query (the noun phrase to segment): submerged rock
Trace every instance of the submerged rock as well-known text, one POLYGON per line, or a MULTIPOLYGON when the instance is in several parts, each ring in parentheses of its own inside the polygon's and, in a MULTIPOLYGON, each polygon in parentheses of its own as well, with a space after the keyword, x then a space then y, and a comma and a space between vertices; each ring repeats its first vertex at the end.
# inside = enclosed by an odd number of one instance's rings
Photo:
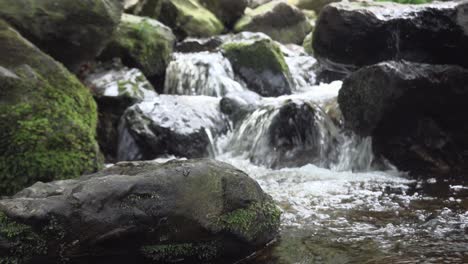
POLYGON ((178 53, 174 54, 173 59, 170 63, 167 69, 165 81, 164 93, 168 94, 191 95, 205 95, 209 96, 220 97, 232 92, 239 92, 245 90, 244 86, 235 80, 234 72, 228 59, 224 58, 222 54, 218 52, 214 53, 203 52, 199 53, 192 53, 184 54, 178 53))
POLYGON ((339 103, 347 126, 362 136, 372 135, 375 151, 389 160, 401 170, 409 171, 415 174, 426 176, 431 174, 456 176, 460 172, 467 169, 468 151, 468 138, 465 134, 468 130, 467 102, 468 98, 468 70, 455 66, 419 64, 402 61, 398 62, 390 61, 363 68, 353 74, 345 80, 339 96, 339 103))
POLYGON ((235 23, 238 19, 244 15, 244 11, 248 4, 248 0, 234 0, 236 1, 230 0, 199 0, 201 4, 205 6, 209 10, 215 14, 218 18, 224 22, 227 27, 231 28, 235 23))
POLYGON ((63 63, 70 69, 76 71, 83 62, 93 60, 104 47, 110 39, 119 22, 122 11, 122 5, 120 0, 89 0, 85 1, 69 0, 63 0, 59 1, 53 0, 2 0, 0 3, 0 17, 8 22, 30 41, 57 60, 63 63))
POLYGON ((302 44, 305 37, 312 30, 312 26, 303 12, 299 9, 285 2, 279 0, 270 2, 246 13, 235 25, 235 31, 239 32, 243 31, 260 32, 264 33, 273 39, 282 43, 289 43, 302 44))
POLYGON ((117 157, 119 135, 118 134, 119 123, 122 116, 126 109, 136 103, 153 99, 158 95, 145 77, 142 72, 137 69, 131 69, 118 65, 103 65, 95 70, 87 76, 84 82, 91 90, 98 105, 99 114, 98 131, 98 142, 107 162, 115 162, 117 157))
POLYGON ((215 15, 205 8, 196 0, 163 0, 162 10, 159 18, 162 22, 171 27, 179 38, 184 38, 188 36, 195 37, 208 37, 218 35, 224 31, 224 26, 215 15))
POLYGON ((95 171, 102 165, 100 158, 98 146, 95 140, 96 134, 97 114, 96 105, 88 89, 81 84, 78 79, 65 69, 62 65, 43 53, 37 48, 4 22, 0 20, 0 48, 3 52, 0 61, 0 195, 12 193, 39 180, 44 181, 77 176, 95 171))
POLYGON ((392 3, 336 3, 326 6, 318 19, 313 39, 313 47, 314 53, 325 69, 334 71, 347 73, 363 66, 369 65, 388 60, 405 60, 435 64, 454 64, 468 67, 468 13, 468 5, 466 1, 418 5, 403 5, 392 3))
POLYGON ((243 172, 227 164, 211 160, 191 160, 187 161, 172 161, 162 164, 151 162, 140 162, 120 163, 96 174, 73 180, 44 183, 37 183, 12 197, 0 201, 0 259, 15 263, 58 263, 65 261, 72 263, 157 263, 205 263, 220 259, 233 262, 249 255, 272 240, 277 234, 281 215, 271 197, 264 193, 258 184, 243 172))
POLYGON ((279 47, 275 42, 263 35, 254 35, 245 40, 240 34, 238 38, 234 38, 222 45, 223 52, 230 61, 235 71, 247 84, 249 89, 263 96, 277 96, 290 94, 294 84, 293 83, 290 72, 283 55, 279 47))
POLYGON ((110 60, 114 58, 121 58, 124 65, 131 67, 140 69, 153 83, 158 83, 157 79, 163 79, 165 74, 165 70, 169 62, 175 42, 175 37, 170 28, 153 19, 124 14, 114 38, 101 55, 101 59, 106 60, 110 60))
POLYGON ((206 96, 183 96, 161 95, 155 100, 141 103, 133 106, 126 111, 123 117, 123 124, 119 146, 119 160, 148 160, 167 155, 174 155, 179 157, 194 158, 207 157, 214 154, 215 150, 213 145, 215 136, 228 132, 229 126, 228 119, 219 111, 219 103, 220 99, 206 96))

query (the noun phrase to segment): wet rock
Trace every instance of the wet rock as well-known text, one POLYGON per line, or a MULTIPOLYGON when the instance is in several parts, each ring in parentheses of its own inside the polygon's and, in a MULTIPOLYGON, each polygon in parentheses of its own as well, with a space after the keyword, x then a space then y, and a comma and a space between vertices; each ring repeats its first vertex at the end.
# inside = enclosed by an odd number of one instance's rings
POLYGON ((175 37, 170 28, 153 19, 124 14, 122 18, 121 22, 113 39, 100 57, 101 60, 110 60, 114 58, 120 58, 126 66, 140 69, 151 82, 157 84, 159 79, 164 79, 165 70, 169 62, 170 58, 175 42, 175 37))
POLYGON ((249 11, 236 23, 234 30, 237 32, 245 31, 258 32, 262 32, 269 36, 273 39, 282 43, 289 43, 302 44, 305 37, 312 30, 312 26, 303 12, 299 9, 282 1, 273 1, 249 11))
POLYGON ((403 62, 385 62, 363 68, 350 76, 344 83, 339 96, 339 103, 342 110, 346 125, 360 135, 373 135, 375 153, 382 155, 396 165, 400 170, 409 171, 414 174, 427 176, 431 174, 440 175, 457 175, 458 171, 466 170, 466 164, 468 149, 468 140, 466 136, 468 119, 465 113, 468 109, 465 102, 468 98, 468 70, 455 66, 419 64, 402 61, 403 62))
POLYGON ((68 178, 95 171, 102 166, 98 146, 95 140, 95 135, 97 114, 96 105, 88 89, 81 84, 78 79, 60 64, 37 48, 4 22, 0 20, 0 48, 3 52, 0 61, 0 195, 12 193, 39 180, 48 181, 59 178, 68 178))
POLYGON ((110 39, 119 22, 123 10, 120 0, 99 0, 87 1, 65 0, 60 1, 52 0, 43 0, 39 1, 33 0, 2 0, 0 3, 0 17, 8 22, 30 41, 57 60, 63 63, 71 70, 76 71, 82 63, 93 60, 104 47, 110 39))
POLYGON ((243 172, 227 164, 211 160, 192 160, 188 161, 171 161, 167 163, 143 162, 120 163, 99 173, 74 180, 38 183, 9 198, 0 201, 0 252, 6 252, 0 258, 17 263, 58 263, 65 260, 69 263, 128 263, 134 261, 138 263, 205 263, 218 260, 233 262, 249 255, 269 242, 276 236, 279 226, 280 214, 271 197, 264 193, 258 184, 243 172))
POLYGON ((243 39, 240 34, 239 39, 234 38, 230 41, 228 41, 221 47, 225 56, 229 59, 235 71, 247 84, 249 89, 263 96, 278 96, 286 94, 290 94, 294 84, 293 84, 290 71, 282 53, 279 47, 275 42, 263 35, 256 35, 247 39, 243 39))
POLYGON ((313 48, 316 56, 326 70, 348 74, 360 67, 388 60, 397 60, 402 59, 410 61, 437 64, 454 64, 468 67, 468 22, 468 4, 462 1, 417 5, 401 5, 393 3, 335 3, 326 7, 321 14, 314 33, 313 48))
POLYGON ((168 94, 191 95, 204 95, 218 97, 226 95, 227 93, 245 91, 245 87, 235 80, 233 69, 228 59, 224 58, 222 54, 218 52, 214 53, 203 52, 197 53, 182 54, 176 53, 167 70, 164 93, 168 94))
POLYGON ((99 120, 98 125, 98 142, 107 162, 112 163, 116 161, 118 149, 118 141, 119 137, 118 132, 119 122, 126 109, 136 103, 148 100, 154 99, 157 95, 154 89, 145 77, 142 72, 137 69, 130 69, 118 64, 114 65, 103 65, 95 70, 87 76, 84 82, 91 90, 98 105, 99 120))
POLYGON ((187 53, 191 53, 207 51, 215 51, 218 47, 222 45, 223 42, 221 38, 217 36, 213 36, 215 37, 200 39, 192 38, 188 38, 181 42, 177 43, 175 50, 178 52, 187 53))
POLYGON ((201 4, 216 15, 227 27, 232 28, 235 23, 238 19, 244 15, 244 11, 248 4, 248 0, 238 0, 234 1, 230 0, 199 0, 201 4))
POLYGON ((215 150, 213 146, 215 137, 227 132, 229 125, 228 120, 219 110, 219 99, 206 96, 184 96, 160 95, 156 100, 141 103, 128 108, 123 117, 124 122, 119 145, 119 160, 148 160, 167 155, 174 155, 179 157, 196 158, 209 156, 214 154, 215 150))
POLYGON ((230 144, 234 150, 240 154, 247 153, 248 157, 253 163, 273 168, 298 167, 308 164, 315 164, 319 166, 326 167, 332 162, 335 148, 334 142, 338 131, 333 122, 324 112, 319 105, 313 103, 306 99, 298 99, 278 98, 269 103, 265 102, 262 106, 246 117, 234 132, 234 136, 230 144))
POLYGON ((193 37, 208 37, 218 35, 224 31, 224 26, 220 20, 215 15, 205 8, 196 0, 163 0, 161 12, 159 19, 165 24, 171 27, 177 36, 182 39, 188 36, 193 37))
POLYGON ((235 92, 229 93, 223 97, 220 103, 221 110, 224 114, 228 115, 233 122, 236 127, 246 116, 250 114, 262 105, 262 97, 255 93, 250 91, 244 91, 242 92, 235 92))

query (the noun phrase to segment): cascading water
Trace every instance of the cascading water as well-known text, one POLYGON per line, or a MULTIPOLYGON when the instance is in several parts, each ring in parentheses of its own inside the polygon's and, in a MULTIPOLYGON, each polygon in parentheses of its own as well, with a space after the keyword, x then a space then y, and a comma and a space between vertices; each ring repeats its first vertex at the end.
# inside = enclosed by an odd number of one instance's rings
MULTIPOLYGON (((461 185, 451 186, 449 182, 442 182, 432 179, 425 181, 410 180, 389 165, 376 167, 371 138, 362 138, 343 129, 343 121, 336 97, 341 87, 341 82, 313 85, 315 77, 311 71, 315 59, 291 48, 282 47, 296 87, 294 94, 280 97, 255 99, 244 118, 236 124, 226 135, 209 135, 211 144, 207 147, 216 158, 231 164, 243 170, 256 179, 265 191, 273 196, 283 211, 283 225, 280 239, 276 244, 245 263, 259 264, 282 263, 417 263, 422 259, 427 263, 468 263, 468 187, 461 185), (432 193, 436 183, 446 187, 444 193, 432 193)), ((248 87, 243 83, 236 80, 229 62, 219 53, 176 54, 168 70, 165 91, 169 93, 222 96, 228 92, 246 91, 248 87)), ((121 136, 121 148, 123 152, 131 150, 128 155, 138 155, 127 131, 123 130, 121 136)))

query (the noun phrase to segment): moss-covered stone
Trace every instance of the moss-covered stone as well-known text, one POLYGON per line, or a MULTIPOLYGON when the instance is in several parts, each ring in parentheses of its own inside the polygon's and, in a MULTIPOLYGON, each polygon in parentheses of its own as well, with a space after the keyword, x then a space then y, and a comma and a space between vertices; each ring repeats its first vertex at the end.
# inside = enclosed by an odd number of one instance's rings
POLYGON ((109 60, 115 57, 119 57, 126 66, 138 68, 150 79, 159 78, 164 75, 166 67, 170 59, 175 41, 175 37, 170 29, 157 21, 149 18, 144 18, 132 15, 124 14, 121 21, 114 38, 103 53, 100 59, 109 60))
POLYGON ((94 59, 97 54, 104 48, 118 24, 122 13, 122 5, 119 0, 63 0, 59 1, 53 0, 2 0, 0 3, 0 19, 3 19, 13 26, 27 39, 59 61, 63 63, 69 68, 73 70, 77 70, 80 64, 85 61, 94 59))
POLYGON ((3 54, 0 58, 0 66, 4 69, 0 74, 0 194, 10 194, 37 181, 49 181, 55 179, 73 177, 88 172, 92 172, 100 168, 101 164, 99 152, 95 139, 96 122, 97 116, 95 103, 89 91, 71 74, 62 66, 36 48, 5 23, 0 20, 0 44, 3 54))
POLYGON ((250 89, 258 93, 263 96, 277 96, 290 93, 292 85, 291 76, 290 72, 283 55, 278 45, 268 38, 261 38, 256 40, 238 41, 225 43, 222 47, 224 54, 231 62, 235 71, 246 81, 250 89), (272 80, 272 76, 277 76, 272 80))
POLYGON ((247 12, 236 24, 234 28, 235 32, 249 31, 254 32, 261 32, 266 34, 275 40, 284 43, 302 44, 304 37, 313 29, 306 15, 299 9, 282 1, 272 1, 247 12))
POLYGON ((196 0, 164 0, 159 18, 162 22, 170 26, 179 38, 183 38, 188 36, 199 37, 208 37, 220 34, 224 31, 224 27, 222 23, 215 15, 205 8, 196 0))

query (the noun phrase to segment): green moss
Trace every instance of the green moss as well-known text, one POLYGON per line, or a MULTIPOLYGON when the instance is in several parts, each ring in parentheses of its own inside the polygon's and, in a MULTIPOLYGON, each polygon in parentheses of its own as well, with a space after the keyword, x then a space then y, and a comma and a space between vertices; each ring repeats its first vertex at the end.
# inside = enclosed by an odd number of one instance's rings
POLYGON ((72 75, 65 68, 37 49, 4 24, 0 24, 0 44, 7 53, 0 58, 0 64, 13 71, 20 78, 14 79, 0 75, 0 81, 4 94, 0 92, 0 151, 0 194, 11 194, 37 181, 47 181, 78 176, 84 173, 95 171, 101 167, 102 162, 95 138, 96 134, 97 114, 96 105, 89 91, 72 75))
POLYGON ((261 73, 266 70, 270 70, 275 73, 283 73, 290 75, 289 68, 279 47, 279 46, 269 39, 262 39, 251 42, 248 41, 244 42, 233 42, 224 44, 222 47, 226 56, 235 64, 244 67, 250 68, 261 73))
POLYGON ((224 229, 239 235, 249 240, 253 240, 258 237, 263 233, 279 229, 281 212, 273 202, 266 202, 264 203, 255 203, 244 209, 239 209, 224 215, 218 219, 217 225, 224 229))
POLYGON ((216 242, 209 242, 205 243, 187 243, 177 244, 155 245, 146 246, 142 247, 141 251, 145 257, 155 261, 171 261, 180 258, 187 258, 205 261, 213 259, 217 257, 219 250, 217 246, 216 242))

